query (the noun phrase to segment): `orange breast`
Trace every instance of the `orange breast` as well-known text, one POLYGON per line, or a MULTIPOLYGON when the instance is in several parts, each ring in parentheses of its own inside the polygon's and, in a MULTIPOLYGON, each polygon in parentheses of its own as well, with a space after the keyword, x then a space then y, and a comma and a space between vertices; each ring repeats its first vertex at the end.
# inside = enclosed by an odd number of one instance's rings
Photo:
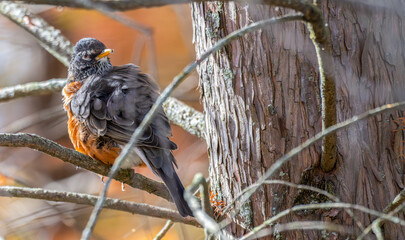
POLYGON ((112 165, 119 154, 121 149, 114 146, 111 141, 107 141, 95 135, 91 134, 91 132, 87 130, 86 126, 75 117, 71 111, 69 103, 72 99, 73 95, 79 90, 82 85, 82 82, 74 82, 65 86, 63 90, 64 103, 64 107, 68 114, 68 133, 73 145, 76 150, 102 162, 109 165, 112 165))

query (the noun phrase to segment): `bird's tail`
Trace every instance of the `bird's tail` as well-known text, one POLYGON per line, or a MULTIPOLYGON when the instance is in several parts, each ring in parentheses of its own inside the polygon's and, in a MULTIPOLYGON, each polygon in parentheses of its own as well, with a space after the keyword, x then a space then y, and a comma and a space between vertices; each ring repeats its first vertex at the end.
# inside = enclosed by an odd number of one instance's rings
POLYGON ((172 198, 181 216, 185 217, 188 216, 193 216, 192 212, 190 208, 185 200, 183 196, 185 190, 174 168, 175 160, 170 150, 166 149, 139 147, 135 149, 137 153, 140 157, 153 172, 161 178, 167 187, 172 198))
POLYGON ((161 177, 168 189, 177 208, 181 216, 185 217, 188 216, 193 216, 192 212, 188 205, 183 196, 185 190, 177 174, 174 172, 173 176, 169 176, 164 173, 161 169, 158 169, 159 176, 161 177))

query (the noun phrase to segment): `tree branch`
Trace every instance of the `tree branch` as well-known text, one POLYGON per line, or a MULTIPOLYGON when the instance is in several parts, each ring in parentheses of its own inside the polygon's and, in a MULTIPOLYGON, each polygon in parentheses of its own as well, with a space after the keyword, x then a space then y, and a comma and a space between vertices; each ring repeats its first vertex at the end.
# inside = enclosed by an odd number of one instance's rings
POLYGON ((208 235, 214 233, 219 234, 224 239, 224 232, 220 228, 219 224, 217 224, 215 220, 209 214, 210 211, 205 211, 207 207, 210 207, 208 196, 205 192, 208 192, 208 187, 207 183, 205 179, 201 173, 197 173, 194 177, 191 187, 188 187, 184 193, 184 197, 198 222, 203 226, 206 234, 206 239, 208 239, 208 235), (196 197, 192 194, 198 187, 203 198, 201 199, 202 203, 201 205, 196 197))
MULTIPOLYGON (((305 185, 297 184, 281 180, 266 180, 265 179, 264 184, 280 184, 299 189, 312 191, 323 195, 327 197, 337 203, 341 202, 339 198, 335 196, 324 190, 314 187, 305 185)), ((344 210, 354 219, 359 228, 363 231, 364 231, 364 227, 354 214, 352 210, 350 209, 345 208, 344 210)), ((226 213, 235 202, 235 200, 228 204, 227 208, 222 211, 222 215, 225 215, 226 213)), ((257 183, 252 185, 251 185, 246 189, 245 190, 253 189, 253 188, 257 187, 257 183)), ((222 229, 224 226, 224 224, 221 224, 222 229)), ((255 232, 254 234, 256 236, 257 236, 255 232)))
POLYGON ((339 208, 354 209, 368 214, 373 215, 400 225, 405 227, 405 221, 399 218, 382 213, 365 207, 360 205, 345 203, 320 203, 318 204, 313 204, 299 205, 285 210, 265 221, 260 225, 256 227, 250 232, 241 238, 240 240, 244 240, 248 239, 253 236, 258 232, 265 228, 267 226, 273 223, 283 217, 293 212, 306 210, 317 209, 339 208))
MULTIPOLYGON (((113 1, 107 0, 92 0, 92 2, 98 4, 102 4, 114 10, 120 11, 124 11, 136 9, 140 8, 157 7, 166 5, 171 4, 178 4, 192 2, 188 0, 142 0, 144 1, 124 0, 113 1)), ((69 7, 79 8, 92 9, 96 8, 96 6, 87 4, 81 1, 67 0, 11 0, 14 2, 23 2, 29 4, 42 4, 69 7)))
POLYGON ((66 66, 68 66, 70 57, 73 47, 69 41, 61 34, 60 30, 56 29, 48 24, 45 20, 32 13, 25 7, 19 4, 16 4, 9 1, 0 1, 0 13, 11 20, 31 34, 38 40, 41 46, 45 48, 48 52, 54 56, 66 66))
POLYGON ((138 31, 148 36, 152 36, 153 32, 151 28, 143 24, 134 21, 125 15, 118 14, 113 12, 115 10, 106 4, 102 2, 98 2, 90 0, 73 0, 70 2, 74 2, 82 4, 85 8, 94 9, 102 13, 108 17, 129 27, 138 31))
MULTIPOLYGON (((14 187, 10 186, 0 186, 0 196, 7 197, 29 198, 34 199, 39 199, 58 202, 66 202, 94 206, 94 205, 98 198, 97 196, 79 193, 57 191, 53 190, 47 190, 38 188, 14 187)), ((166 219, 169 219, 174 222, 178 222, 198 227, 202 226, 192 217, 183 218, 177 211, 141 203, 137 203, 111 198, 107 198, 103 207, 106 208, 142 215, 166 219)))
POLYGON ((67 119, 66 113, 64 111, 60 106, 55 106, 57 107, 52 107, 37 111, 24 117, 20 118, 5 126, 0 128, 0 132, 15 133, 20 132, 26 129, 35 125, 45 123, 49 121, 49 120, 60 119, 67 119))
MULTIPOLYGON (((26 147, 40 151, 60 159, 64 161, 104 176, 108 176, 110 167, 97 160, 95 160, 79 152, 62 146, 48 139, 32 134, 19 133, 13 134, 0 133, 0 146, 11 147, 26 147)), ((114 179, 123 183, 127 184, 132 187, 140 189, 156 195, 172 202, 172 200, 164 184, 147 178, 140 174, 134 173, 134 171, 130 169, 121 169, 114 179)))
POLYGON ((60 92, 66 83, 66 79, 58 78, 60 79, 52 79, 42 82, 32 82, 24 84, 14 85, 16 86, 7 87, 0 89, 0 102, 3 102, 22 97, 42 95, 51 94, 55 92, 60 92))
MULTIPOLYGON (((297 230, 326 230, 334 232, 340 232, 344 233, 353 234, 353 229, 349 226, 340 225, 329 222, 317 221, 298 221, 294 222, 290 222, 285 224, 278 224, 273 227, 264 229, 259 232, 255 232, 253 236, 249 238, 247 238, 248 240, 262 238, 272 234, 286 231, 297 230)), ((238 240, 246 239, 244 237, 243 237, 238 240)))
POLYGON ((161 230, 154 238, 153 240, 161 240, 171 228, 174 224, 174 222, 170 220, 168 220, 165 225, 161 230))
POLYGON ((400 192, 389 205, 385 208, 384 208, 383 212, 386 213, 392 212, 393 210, 397 208, 405 202, 405 189, 404 189, 400 191, 400 192))
MULTIPOLYGON (((405 189, 403 189, 394 199, 386 208, 382 211, 390 216, 392 216, 400 211, 404 208, 405 208, 405 189)), ((376 218, 366 229, 363 230, 362 234, 357 237, 357 240, 363 239, 372 229, 375 234, 376 234, 377 238, 378 238, 381 231, 380 226, 384 223, 384 219, 380 218, 376 218)))
POLYGON ((188 132, 200 138, 205 139, 205 119, 204 114, 187 105, 173 97, 169 97, 162 105, 165 112, 169 120, 174 124, 179 126, 184 129, 188 132))
MULTIPOLYGON (((280 184, 299 189, 312 191, 323 195, 327 197, 337 203, 342 201, 337 197, 324 190, 315 187, 304 185, 299 184, 295 184, 290 182, 279 180, 267 180, 263 183, 268 184, 280 184)), ((352 217, 360 229, 362 230, 365 228, 350 209, 344 209, 349 216, 352 217)))

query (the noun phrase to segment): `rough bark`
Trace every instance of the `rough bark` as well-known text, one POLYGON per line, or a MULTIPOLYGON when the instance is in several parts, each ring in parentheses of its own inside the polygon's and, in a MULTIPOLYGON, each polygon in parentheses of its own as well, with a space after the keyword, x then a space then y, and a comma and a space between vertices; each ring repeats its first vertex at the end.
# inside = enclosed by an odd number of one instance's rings
MULTIPOLYGON (((321 104, 319 89, 319 76, 314 47, 304 24, 296 22, 276 25, 248 35, 211 57, 198 68, 202 98, 206 121, 206 137, 210 158, 210 170, 211 186, 222 201, 230 202, 235 195, 258 179, 273 162, 293 147, 297 146, 321 130, 321 104)), ((404 99, 405 51, 404 3, 400 0, 392 0, 383 8, 372 5, 341 3, 337 1, 320 1, 319 5, 323 11, 327 23, 330 28, 333 54, 337 76, 337 111, 338 122, 378 106, 404 99)), ((404 115, 400 112, 392 112, 369 119, 338 133, 338 160, 336 170, 326 174, 319 170, 321 147, 320 143, 301 154, 289 164, 285 165, 278 175, 279 179, 320 187, 338 196, 345 202, 359 204, 381 212, 404 187, 403 128, 394 122, 404 115)), ((256 5, 230 3, 192 3, 192 12, 197 57, 222 37, 252 22, 288 13, 285 9, 256 5)), ((237 237, 276 213, 293 205, 314 202, 322 202, 327 199, 315 198, 304 191, 300 192, 281 186, 265 186, 255 193, 249 202, 241 206, 242 212, 228 230, 237 237)), ((333 210, 327 211, 316 211, 291 215, 282 221, 303 220, 315 220, 332 221, 339 224, 355 225, 353 221, 343 210, 333 210)), ((271 236, 292 239, 319 239, 332 234, 306 230, 271 236)), ((405 238, 405 230, 393 224, 385 224, 385 235, 391 239, 405 238)), ((365 225, 370 223, 374 218, 364 214, 358 214, 359 220, 365 225)))

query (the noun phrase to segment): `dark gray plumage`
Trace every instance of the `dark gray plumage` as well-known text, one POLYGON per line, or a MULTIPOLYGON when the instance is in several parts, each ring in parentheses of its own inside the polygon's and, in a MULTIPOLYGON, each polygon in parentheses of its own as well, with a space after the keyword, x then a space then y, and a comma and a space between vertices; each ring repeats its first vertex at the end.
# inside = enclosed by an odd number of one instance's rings
MULTIPOLYGON (((98 60, 94 59, 107 48, 96 39, 87 38, 81 40, 76 44, 69 69, 69 81, 80 81, 84 83, 71 99, 70 108, 74 116, 80 120, 91 134, 114 143, 121 148, 128 142, 134 131, 155 102, 159 95, 158 87, 148 76, 140 72, 139 68, 132 64, 113 67, 107 57, 98 60)), ((149 168, 164 181, 179 211, 182 216, 192 216, 192 212, 183 197, 184 188, 175 171, 174 167, 176 163, 171 151, 177 148, 176 144, 169 140, 171 129, 169 122, 161 106, 156 116, 141 137, 134 150, 149 168)), ((129 168, 139 166, 139 162, 135 161, 126 162, 123 168, 129 168)))

